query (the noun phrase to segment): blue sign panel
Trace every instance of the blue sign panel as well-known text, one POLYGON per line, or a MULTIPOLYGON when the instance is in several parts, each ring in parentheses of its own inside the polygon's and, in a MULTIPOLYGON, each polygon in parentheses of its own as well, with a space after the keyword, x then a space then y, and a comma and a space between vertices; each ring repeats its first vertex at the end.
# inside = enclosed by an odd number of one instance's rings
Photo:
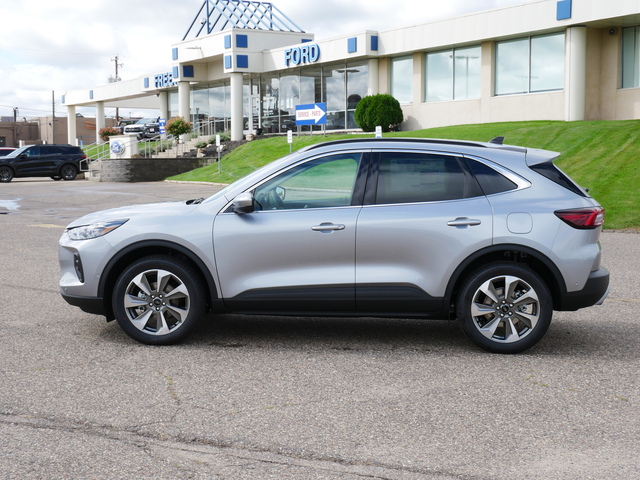
POLYGON ((317 125, 326 124, 326 112, 327 108, 326 103, 316 103, 318 104, 296 105, 296 125, 300 126, 303 125, 317 125))
POLYGON ((166 134, 166 126, 167 120, 164 118, 160 118, 158 123, 159 125, 159 133, 163 135, 166 134))
POLYGON ((557 20, 571 19, 572 14, 572 0, 562 0, 557 2, 557 20))

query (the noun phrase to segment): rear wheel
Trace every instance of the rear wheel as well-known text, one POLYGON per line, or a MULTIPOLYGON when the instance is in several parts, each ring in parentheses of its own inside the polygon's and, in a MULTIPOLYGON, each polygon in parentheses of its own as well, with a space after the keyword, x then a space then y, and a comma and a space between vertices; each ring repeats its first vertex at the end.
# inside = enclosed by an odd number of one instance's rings
POLYGON ((71 165, 65 165, 61 168, 60 173, 60 177, 66 181, 70 181, 75 179, 77 175, 77 170, 75 166, 71 165))
POLYGON ((204 314, 206 302, 204 290, 197 271, 189 264, 173 257, 161 255, 144 258, 135 262, 126 268, 117 281, 114 289, 113 300, 113 309, 118 323, 129 336, 138 341, 147 344, 164 345, 176 343, 183 340, 197 325, 204 314))
POLYGON ((0 166, 0 182, 10 182, 13 178, 13 173, 12 169, 6 166, 0 166))
POLYGON ((548 287, 536 272, 523 265, 512 263, 498 263, 485 266, 475 271, 463 285, 458 296, 457 307, 457 315, 463 331, 476 345, 485 350, 498 353, 519 353, 535 345, 545 334, 550 324, 552 315, 552 300, 548 287))

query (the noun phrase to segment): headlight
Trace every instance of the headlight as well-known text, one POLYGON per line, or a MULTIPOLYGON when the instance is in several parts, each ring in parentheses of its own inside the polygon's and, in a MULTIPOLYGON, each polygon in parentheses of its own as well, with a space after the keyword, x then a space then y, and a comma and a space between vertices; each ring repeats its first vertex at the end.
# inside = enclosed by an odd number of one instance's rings
POLYGON ((85 240, 100 237, 114 230, 128 221, 128 219, 118 220, 107 222, 102 222, 70 228, 66 231, 71 240, 85 240))

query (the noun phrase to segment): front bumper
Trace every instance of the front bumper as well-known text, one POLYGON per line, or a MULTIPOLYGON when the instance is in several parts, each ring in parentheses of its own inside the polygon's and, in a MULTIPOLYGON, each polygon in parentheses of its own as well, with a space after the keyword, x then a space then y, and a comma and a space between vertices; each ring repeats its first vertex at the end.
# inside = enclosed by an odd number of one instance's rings
POLYGON ((97 315, 109 316, 104 307, 104 299, 101 297, 81 297, 68 294, 61 290, 61 295, 66 302, 71 305, 79 308, 84 312, 97 315))
POLYGON ((563 311, 574 311, 583 308, 595 305, 599 305, 603 303, 609 292, 609 282, 610 276, 609 272, 606 268, 602 267, 597 270, 590 273, 589 277, 583 289, 579 291, 575 292, 564 293, 564 294, 555 307, 556 310, 563 311))

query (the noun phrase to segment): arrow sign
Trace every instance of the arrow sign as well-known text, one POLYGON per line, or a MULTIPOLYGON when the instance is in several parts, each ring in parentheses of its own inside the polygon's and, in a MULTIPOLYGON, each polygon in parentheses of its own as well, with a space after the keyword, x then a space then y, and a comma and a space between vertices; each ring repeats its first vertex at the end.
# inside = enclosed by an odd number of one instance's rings
POLYGON ((318 104, 296 105, 296 125, 311 125, 326 124, 326 103, 316 103, 318 104))

